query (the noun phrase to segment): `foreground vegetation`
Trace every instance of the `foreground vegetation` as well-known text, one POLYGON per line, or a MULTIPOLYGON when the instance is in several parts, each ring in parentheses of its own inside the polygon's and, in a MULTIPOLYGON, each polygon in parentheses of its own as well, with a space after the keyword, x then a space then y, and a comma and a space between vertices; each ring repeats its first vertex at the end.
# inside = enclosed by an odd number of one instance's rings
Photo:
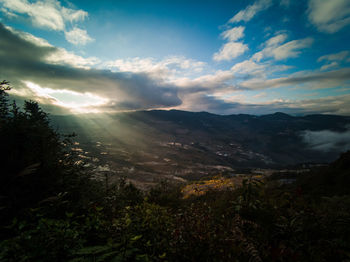
POLYGON ((107 189, 93 178, 94 170, 80 159, 75 151, 71 150, 70 136, 62 136, 51 128, 48 116, 35 102, 26 101, 22 110, 14 103, 10 105, 6 92, 8 88, 6 81, 0 84, 0 142, 1 146, 0 209, 0 261, 194 261, 350 261, 350 152, 342 155, 340 159, 327 168, 316 170, 298 179, 294 184, 282 186, 273 181, 245 180, 240 188, 227 187, 211 188, 204 193, 183 198, 182 187, 164 182, 148 192, 142 192, 122 179, 113 187, 107 189))

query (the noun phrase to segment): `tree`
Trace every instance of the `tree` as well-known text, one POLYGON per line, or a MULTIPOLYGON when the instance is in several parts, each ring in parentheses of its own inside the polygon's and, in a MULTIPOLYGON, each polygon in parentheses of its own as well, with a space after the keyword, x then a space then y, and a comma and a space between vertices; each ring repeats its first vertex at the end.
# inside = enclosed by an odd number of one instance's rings
POLYGON ((9 113, 8 108, 8 94, 5 92, 11 89, 8 81, 4 80, 0 82, 0 121, 4 121, 8 116, 9 113))
MULTIPOLYGON (((28 207, 32 207, 44 200, 62 193, 66 192, 67 198, 74 199, 74 205, 80 205, 83 198, 90 199, 94 194, 88 188, 92 186, 90 174, 84 165, 78 165, 78 153, 71 150, 72 141, 67 136, 63 136, 51 127, 48 114, 42 110, 37 102, 29 101, 24 102, 23 110, 17 106, 15 102, 10 105, 7 92, 10 89, 7 81, 2 81, 0 91, 0 108, 1 112, 0 133, 0 143, 1 147, 0 152, 0 205, 3 209, 2 215, 7 218, 14 217, 28 207)), ((0 218, 0 222, 4 221, 0 218)))

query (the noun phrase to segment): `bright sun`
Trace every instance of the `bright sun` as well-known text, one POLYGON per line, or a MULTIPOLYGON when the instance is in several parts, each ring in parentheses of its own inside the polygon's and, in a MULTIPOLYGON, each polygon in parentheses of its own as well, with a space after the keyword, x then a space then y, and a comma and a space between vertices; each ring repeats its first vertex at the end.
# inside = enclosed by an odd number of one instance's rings
POLYGON ((38 96, 50 99, 53 104, 63 107, 71 109, 73 111, 81 113, 98 112, 97 107, 107 103, 108 99, 100 97, 96 95, 89 93, 82 93, 74 91, 63 89, 58 89, 44 88, 34 83, 26 81, 25 83, 27 87, 28 87, 38 96))

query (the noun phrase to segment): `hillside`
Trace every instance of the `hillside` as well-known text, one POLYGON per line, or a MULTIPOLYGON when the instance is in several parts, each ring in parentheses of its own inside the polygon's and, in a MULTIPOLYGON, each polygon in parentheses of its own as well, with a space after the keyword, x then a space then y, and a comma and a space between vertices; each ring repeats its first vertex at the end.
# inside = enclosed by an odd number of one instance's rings
POLYGON ((172 110, 168 111, 157 110, 153 111, 140 111, 116 114, 63 116, 52 116, 54 126, 64 133, 75 132, 79 134, 76 138, 84 152, 90 152, 85 155, 99 158, 101 166, 113 170, 117 173, 128 173, 128 177, 133 181, 140 181, 144 184, 152 183, 159 178, 180 179, 191 180, 227 172, 233 173, 238 170, 249 168, 269 168, 278 169, 298 165, 304 163, 327 163, 335 159, 342 152, 350 148, 350 134, 348 130, 350 123, 350 117, 329 115, 313 115, 297 117, 281 113, 258 116, 241 114, 224 116, 201 112, 200 113, 172 110))

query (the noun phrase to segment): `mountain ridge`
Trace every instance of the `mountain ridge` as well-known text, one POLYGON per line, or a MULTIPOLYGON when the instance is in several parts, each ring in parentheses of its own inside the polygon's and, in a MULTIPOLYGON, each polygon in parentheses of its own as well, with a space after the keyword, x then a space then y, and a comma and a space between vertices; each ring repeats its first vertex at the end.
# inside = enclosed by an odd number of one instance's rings
POLYGON ((250 167, 277 168, 305 163, 327 163, 336 159, 340 153, 350 149, 350 116, 325 115, 291 116, 287 114, 278 112, 271 114, 259 116, 243 114, 233 115, 220 115, 204 112, 192 112, 176 110, 151 110, 99 115, 51 117, 55 126, 63 133, 69 133, 74 132, 78 134, 77 140, 86 147, 86 151, 98 152, 98 155, 105 154, 99 158, 106 158, 106 162, 112 163, 127 163, 128 168, 139 166, 142 170, 147 165, 146 172, 156 173, 169 172, 173 174, 183 174, 186 170, 200 168, 204 164, 214 166, 224 166, 232 168, 250 167), (104 146, 95 147, 97 142, 104 146))

